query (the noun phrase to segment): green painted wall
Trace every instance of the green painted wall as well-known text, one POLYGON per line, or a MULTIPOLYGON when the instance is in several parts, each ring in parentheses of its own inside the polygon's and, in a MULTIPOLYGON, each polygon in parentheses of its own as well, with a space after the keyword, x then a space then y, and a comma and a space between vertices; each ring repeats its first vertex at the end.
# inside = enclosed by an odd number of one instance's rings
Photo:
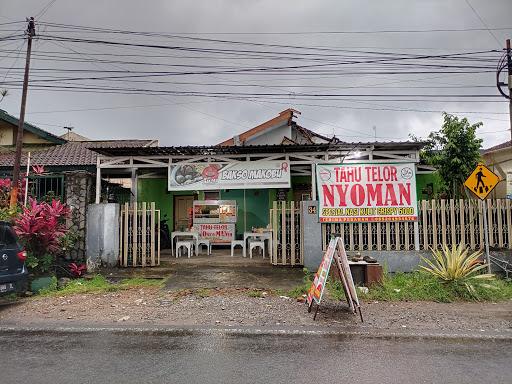
POLYGON ((420 200, 429 199, 428 195, 423 193, 422 191, 427 188, 427 184, 433 184, 433 196, 435 197, 439 191, 438 187, 440 184, 440 179, 438 173, 433 173, 429 174, 416 174, 416 181, 417 199, 420 200))
POLYGON ((167 216, 169 225, 172 225, 172 205, 171 196, 167 192, 167 179, 146 178, 148 179, 140 178, 139 177, 137 187, 137 202, 155 202, 156 209, 160 209, 162 220, 165 213, 167 216))
POLYGON ((269 213, 268 209, 269 205, 269 191, 264 189, 249 189, 245 191, 245 211, 244 208, 244 190, 222 190, 219 197, 223 200, 236 200, 238 208, 238 216, 236 228, 236 232, 237 236, 243 236, 244 228, 249 231, 253 227, 265 227, 269 222, 269 213), (245 220, 245 227, 244 224, 244 218, 245 220))
POLYGON ((170 231, 173 231, 174 223, 173 217, 174 213, 174 203, 173 196, 178 195, 190 195, 193 193, 188 191, 182 192, 167 192, 167 178, 139 178, 137 188, 137 198, 138 202, 155 202, 156 208, 161 210, 161 218, 166 214, 170 231))

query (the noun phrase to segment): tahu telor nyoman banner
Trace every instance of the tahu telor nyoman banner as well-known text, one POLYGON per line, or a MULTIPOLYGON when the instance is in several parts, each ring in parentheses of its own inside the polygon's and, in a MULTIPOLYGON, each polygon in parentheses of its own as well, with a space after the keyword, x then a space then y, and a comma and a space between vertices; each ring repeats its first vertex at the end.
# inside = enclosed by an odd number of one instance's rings
POLYGON ((316 171, 319 206, 319 218, 321 222, 360 222, 383 221, 412 221, 417 220, 416 180, 414 163, 375 163, 351 164, 333 164, 317 165, 316 171))

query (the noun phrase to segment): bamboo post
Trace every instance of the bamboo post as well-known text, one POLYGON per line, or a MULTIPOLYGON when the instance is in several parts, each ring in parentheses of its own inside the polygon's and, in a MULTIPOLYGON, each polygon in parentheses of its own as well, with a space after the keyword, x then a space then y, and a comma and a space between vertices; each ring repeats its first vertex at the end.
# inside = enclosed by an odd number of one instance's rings
POLYGON ((273 236, 273 248, 274 246, 272 261, 271 261, 273 265, 277 265, 277 260, 278 238, 278 225, 277 214, 278 206, 277 201, 273 201, 273 218, 272 222, 273 236))
POLYGON ((157 229, 157 245, 156 243, 157 251, 157 257, 156 264, 159 265, 160 265, 160 257, 161 247, 160 243, 161 243, 160 224, 161 218, 160 214, 160 210, 157 210, 157 223, 156 221, 157 229))
POLYGON ((133 214, 132 235, 132 264, 134 267, 137 266, 138 250, 138 206, 137 202, 133 202, 133 214))
POLYGON ((455 203, 454 199, 450 199, 450 215, 451 241, 452 247, 456 246, 457 245, 456 234, 456 230, 455 209, 455 203))
POLYGON ((294 201, 290 201, 290 240, 291 258, 290 256, 291 265, 294 266, 295 264, 295 216, 294 201))
POLYGON ((123 266, 123 208, 124 207, 120 206, 120 212, 118 220, 119 226, 119 249, 118 260, 119 266, 123 266))
POLYGON ((502 211, 502 203, 501 199, 497 199, 496 202, 497 217, 498 231, 498 244, 499 248, 503 248, 504 243, 503 238, 503 233, 502 218, 503 220, 502 211))
POLYGON ((478 202, 479 228, 479 248, 482 249, 484 248, 484 223, 483 225, 484 219, 484 204, 480 199, 478 202))
POLYGON ((142 267, 146 267, 146 252, 147 240, 146 235, 147 237, 146 217, 147 211, 146 206, 146 202, 142 202, 142 214, 141 221, 142 229, 141 227, 142 237, 142 250, 141 255, 142 263, 142 267))
POLYGON ((437 228, 437 220, 436 205, 436 201, 432 199, 431 203, 432 207, 431 211, 432 219, 432 230, 433 238, 432 245, 433 249, 437 249, 438 247, 437 228))
POLYGON ((150 205, 150 221, 151 241, 150 255, 151 259, 151 266, 155 266, 155 214, 155 202, 151 202, 150 205))
POLYGON ((446 202, 443 198, 441 201, 441 207, 440 211, 441 215, 441 231, 442 245, 445 246, 447 245, 446 228, 446 202))
POLYGON ((475 235, 475 223, 474 210, 474 206, 473 202, 470 200, 468 201, 469 221, 469 225, 470 233, 469 231, 470 243, 470 248, 473 250, 477 249, 476 248, 475 235))
POLYGON ((282 255, 281 259, 282 265, 286 265, 286 202, 282 200, 281 205, 281 237, 282 235, 281 242, 282 255))
POLYGON ((460 234, 460 238, 461 244, 462 242, 466 248, 467 245, 466 235, 465 220, 465 204, 463 199, 459 199, 459 214, 460 234))
POLYGON ((427 206, 427 202, 426 200, 422 200, 421 204, 422 208, 422 217, 423 237, 423 249, 428 249, 429 244, 428 237, 428 216, 427 218, 428 213, 427 206))

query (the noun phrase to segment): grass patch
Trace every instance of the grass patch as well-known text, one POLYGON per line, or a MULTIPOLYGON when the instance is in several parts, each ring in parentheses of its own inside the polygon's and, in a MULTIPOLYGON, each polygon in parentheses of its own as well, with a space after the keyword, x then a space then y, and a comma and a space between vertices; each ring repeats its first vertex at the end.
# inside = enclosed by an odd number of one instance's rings
POLYGON ((164 283, 164 280, 137 278, 124 279, 118 283, 111 283, 103 275, 96 275, 89 279, 78 279, 72 280, 65 286, 59 289, 57 289, 56 283, 50 287, 42 290, 38 296, 63 296, 77 294, 108 292, 112 292, 124 289, 146 287, 162 287, 164 283))
POLYGON ((194 293, 197 297, 202 298, 210 297, 211 295, 211 290, 206 288, 199 288, 201 289, 197 289, 194 293))
MULTIPOLYGON (((369 300, 394 301, 428 301, 443 302, 466 301, 498 301, 512 299, 512 283, 498 278, 484 283, 474 285, 474 290, 470 292, 464 282, 444 282, 439 279, 424 272, 385 274, 382 284, 370 287, 369 292, 365 294, 358 292, 359 297, 369 300)), ((344 295, 341 283, 332 281, 328 283, 329 294, 335 299, 344 299, 344 295)))
POLYGON ((256 298, 260 298, 263 297, 262 291, 258 290, 251 290, 247 292, 248 297, 256 298))
POLYGON ((131 278, 122 280, 119 284, 122 287, 134 288, 137 287, 163 287, 165 283, 165 279, 150 279, 138 277, 134 277, 136 278, 131 278))

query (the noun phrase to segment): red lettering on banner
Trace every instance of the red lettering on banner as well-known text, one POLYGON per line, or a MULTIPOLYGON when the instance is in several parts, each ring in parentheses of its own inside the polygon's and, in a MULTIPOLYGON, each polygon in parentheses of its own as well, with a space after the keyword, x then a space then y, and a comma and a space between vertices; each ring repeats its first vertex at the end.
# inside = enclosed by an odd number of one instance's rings
POLYGON ((324 198, 324 205, 329 206, 334 206, 334 186, 332 185, 322 185, 323 194, 324 198))
POLYGON ((386 184, 386 191, 385 200, 383 205, 387 205, 396 206, 397 204, 397 200, 394 188, 393 189, 393 184, 386 184))
POLYGON ((360 206, 364 203, 365 199, 365 191, 362 185, 360 184, 356 184, 352 186, 350 195, 352 202, 355 206, 360 206))
POLYGON ((367 166, 365 167, 367 179, 370 183, 371 182, 398 181, 397 176, 397 168, 394 166, 386 166, 382 167, 374 166, 367 166))
POLYGON ((367 204, 370 206, 381 206, 382 204, 382 184, 378 184, 374 185, 370 184, 366 184, 368 196, 367 204))
POLYGON ((346 200, 346 194, 348 189, 348 185, 346 183, 345 185, 345 189, 343 189, 343 185, 338 184, 334 186, 336 187, 340 200, 339 205, 340 207, 344 207, 347 205, 346 200))
POLYGON ((399 187, 400 205, 404 205, 403 200, 404 198, 407 205, 411 205, 411 187, 410 183, 406 183, 408 184, 399 184, 398 187, 399 187))

